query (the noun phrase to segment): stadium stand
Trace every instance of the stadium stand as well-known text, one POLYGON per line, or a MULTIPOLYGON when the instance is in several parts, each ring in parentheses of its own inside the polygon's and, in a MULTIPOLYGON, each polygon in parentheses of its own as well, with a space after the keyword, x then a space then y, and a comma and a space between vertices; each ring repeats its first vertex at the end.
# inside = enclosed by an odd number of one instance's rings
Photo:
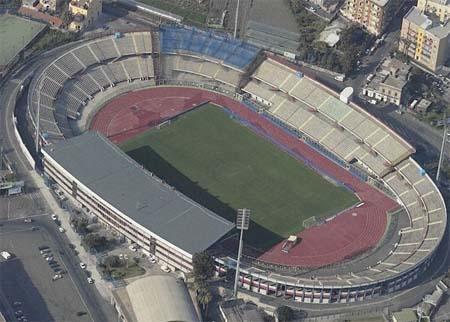
MULTIPOLYGON (((406 210, 410 219, 410 226, 400 231, 400 239, 387 257, 365 271, 353 272, 348 276, 324 277, 317 278, 321 285, 320 298, 310 297, 308 302, 345 302, 358 300, 357 291, 342 292, 342 288, 359 285, 360 289, 364 285, 386 282, 385 291, 389 292, 404 286, 417 276, 417 272, 429 264, 430 255, 439 245, 445 230, 446 216, 445 205, 439 191, 432 181, 414 160, 408 157, 414 151, 412 147, 384 125, 354 105, 348 105, 342 102, 325 88, 293 69, 272 59, 266 59, 255 71, 251 81, 242 89, 256 102, 266 107, 265 112, 284 122, 288 128, 294 128, 299 136, 305 135, 333 152, 340 158, 348 162, 356 159, 366 166, 388 186, 406 210), (333 291, 336 287, 340 288, 338 297, 333 297, 333 291), (329 288, 324 295, 323 288, 329 288)), ((291 281, 293 291, 301 289, 301 300, 293 296, 295 300, 304 301, 308 293, 304 286, 310 284, 308 288, 313 291, 316 286, 306 279, 291 281)), ((261 280, 262 273, 258 272, 258 283, 271 284, 276 286, 275 295, 286 279, 269 273, 261 280)), ((247 285, 244 273, 241 278, 242 286, 252 290, 253 269, 250 265, 245 269, 249 280, 247 285)), ((370 296, 376 292, 376 287, 370 289, 370 296)), ((365 299, 368 290, 363 290, 365 299)))
POLYGON ((403 140, 394 134, 382 124, 357 107, 348 105, 342 102, 319 84, 300 73, 269 58, 258 67, 253 75, 254 79, 244 87, 243 91, 248 93, 256 101, 270 107, 269 112, 274 116, 288 123, 314 140, 324 144, 328 147, 333 146, 332 151, 347 162, 356 159, 378 176, 381 177, 389 172, 393 166, 413 152, 413 148, 403 140), (341 130, 340 139, 344 144, 340 145, 336 138, 332 138, 333 142, 326 141, 328 136, 332 133, 332 128, 337 126, 341 130), (300 116, 294 112, 289 119, 286 113, 290 114, 295 109, 297 105, 297 110, 318 111, 315 115, 308 118, 304 115, 300 116), (288 95, 291 103, 287 105, 286 100, 282 95, 288 95), (357 141, 351 142, 348 137, 354 137, 357 141), (362 143, 366 148, 361 148, 362 143))
POLYGON ((174 59, 174 70, 197 75, 213 80, 219 81, 223 84, 231 86, 237 88, 240 82, 241 77, 241 73, 235 70, 227 68, 221 65, 211 62, 186 56, 176 56, 174 59))
MULTIPOLYGON (((445 203, 438 189, 430 178, 410 156, 415 150, 393 131, 354 104, 344 104, 328 89, 302 74, 294 68, 268 57, 257 67, 250 80, 242 89, 258 106, 258 111, 278 126, 279 131, 287 130, 341 167, 349 167, 356 163, 366 169, 374 180, 384 183, 409 215, 409 225, 399 232, 398 241, 387 256, 367 268, 335 275, 305 276, 292 276, 280 274, 275 270, 264 269, 252 262, 245 262, 241 271, 240 286, 254 292, 303 302, 326 303, 359 301, 395 291, 409 284, 428 267, 444 235, 447 219, 445 203)), ((155 77, 152 55, 152 40, 149 33, 130 33, 115 37, 108 37, 92 40, 70 50, 44 69, 30 88, 29 98, 29 111, 34 121, 38 105, 42 136, 46 141, 59 140, 72 136, 68 119, 77 118, 83 107, 97 92, 105 90, 116 83, 155 77)), ((259 52, 257 48, 238 40, 194 28, 169 25, 163 25, 159 32, 163 75, 177 74, 177 80, 201 83, 201 87, 214 83, 239 89, 243 74, 255 60, 259 52)), ((372 232, 384 227, 382 222, 372 221, 361 232, 368 241, 372 232)), ((217 268, 219 272, 224 272, 235 263, 233 258, 217 258, 217 268)), ((346 175, 353 176, 347 170, 346 175)))
POLYGON ((255 59, 259 51, 257 47, 225 35, 222 36, 212 32, 203 31, 192 27, 186 27, 175 25, 163 25, 160 29, 161 52, 165 54, 186 53, 190 53, 208 60, 217 61, 236 69, 243 70, 255 59))
POLYGON ((70 127, 67 119, 78 119, 80 108, 98 92, 103 90, 120 82, 138 80, 144 80, 154 78, 153 63, 152 55, 151 32, 136 32, 123 34, 96 39, 76 47, 65 53, 44 69, 34 87, 30 92, 29 101, 29 110, 34 121, 38 107, 41 106, 39 116, 43 133, 50 134, 49 138, 63 139, 65 135, 69 135, 70 127), (59 100, 57 110, 54 103, 59 100), (64 131, 57 130, 59 125, 64 131), (65 110, 60 110, 62 105, 65 110))

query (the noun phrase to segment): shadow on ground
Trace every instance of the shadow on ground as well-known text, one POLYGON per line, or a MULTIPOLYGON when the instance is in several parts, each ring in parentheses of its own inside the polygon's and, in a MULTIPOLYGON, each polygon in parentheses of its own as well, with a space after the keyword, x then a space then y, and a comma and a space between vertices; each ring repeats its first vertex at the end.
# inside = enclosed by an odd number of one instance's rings
MULTIPOLYGON (((218 196, 213 196, 206 190, 184 175, 164 159, 154 150, 149 146, 143 146, 126 153, 137 162, 153 173, 168 184, 174 187, 188 197, 229 221, 235 222, 236 214, 236 210, 220 200, 218 196)), ((283 237, 269 230, 254 222, 251 222, 250 230, 245 236, 246 241, 253 246, 259 248, 266 248, 283 240, 283 237)))

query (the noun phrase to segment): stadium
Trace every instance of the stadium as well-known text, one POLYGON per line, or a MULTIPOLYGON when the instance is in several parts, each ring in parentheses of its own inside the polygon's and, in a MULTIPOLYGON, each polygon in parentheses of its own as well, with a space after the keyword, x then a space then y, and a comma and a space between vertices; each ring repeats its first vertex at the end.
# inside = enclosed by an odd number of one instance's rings
POLYGON ((225 274, 236 266, 236 233, 233 222, 236 209, 246 207, 252 208, 252 223, 245 239, 244 257, 240 275, 240 287, 259 294, 310 303, 340 303, 360 301, 396 291, 409 285, 427 270, 445 233, 447 219, 444 200, 433 181, 411 156, 415 149, 388 127, 354 104, 341 101, 338 94, 301 72, 297 66, 242 41, 223 35, 166 23, 157 30, 115 34, 76 43, 33 74, 28 91, 28 115, 41 154, 45 177, 102 222, 172 267, 185 272, 192 270, 192 254, 206 250, 215 256, 218 274, 225 274))

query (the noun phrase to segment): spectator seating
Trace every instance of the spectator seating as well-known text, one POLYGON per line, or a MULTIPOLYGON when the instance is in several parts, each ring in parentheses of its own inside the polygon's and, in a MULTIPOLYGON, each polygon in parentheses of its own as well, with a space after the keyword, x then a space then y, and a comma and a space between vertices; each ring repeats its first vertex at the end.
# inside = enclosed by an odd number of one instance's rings
POLYGON ((182 55, 167 55, 166 62, 172 65, 171 70, 200 76, 211 81, 216 81, 224 85, 229 86, 235 89, 238 87, 241 79, 242 73, 217 63, 194 57, 182 55))
POLYGON ((242 89, 251 95, 253 99, 269 107, 269 112, 274 116, 290 124, 314 140, 329 148, 341 158, 347 162, 356 159, 373 172, 380 177, 388 173, 392 167, 413 152, 413 148, 381 123, 355 106, 345 104, 320 85, 302 74, 272 59, 267 59, 254 71, 253 80, 242 89), (314 116, 309 119, 304 119, 293 111, 301 109, 308 111, 317 111, 314 116))
POLYGON ((53 139, 61 139, 70 132, 70 127, 66 118, 77 119, 80 107, 96 93, 105 89, 119 82, 153 78, 154 74, 152 57, 148 55, 152 54, 152 45, 150 32, 125 33, 119 37, 110 36, 86 42, 70 50, 59 57, 52 63, 44 69, 30 94, 30 111, 34 118, 39 104, 40 110, 41 129, 43 133, 53 139), (65 111, 55 110, 55 102, 59 98, 66 109, 65 111), (59 126, 63 131, 58 130, 59 126))
POLYGON ((160 34, 161 50, 163 54, 186 53, 191 53, 195 56, 199 56, 205 59, 218 61, 226 65, 239 70, 244 70, 257 56, 259 49, 256 47, 240 40, 224 35, 220 35, 210 31, 205 31, 190 27, 167 25, 160 26, 160 34))

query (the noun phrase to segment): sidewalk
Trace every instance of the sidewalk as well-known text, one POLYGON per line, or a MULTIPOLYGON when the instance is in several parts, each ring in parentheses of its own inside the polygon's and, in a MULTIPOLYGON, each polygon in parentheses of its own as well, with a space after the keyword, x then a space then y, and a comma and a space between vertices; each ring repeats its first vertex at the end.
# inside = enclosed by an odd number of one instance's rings
POLYGON ((30 175, 44 198, 47 202, 52 213, 56 214, 61 223, 61 225, 66 231, 65 233, 71 243, 76 246, 76 250, 78 251, 78 256, 81 262, 85 263, 87 266, 87 270, 91 271, 91 277, 95 280, 94 284, 103 298, 109 302, 111 297, 111 293, 112 285, 109 283, 103 280, 100 274, 96 268, 96 256, 88 253, 81 245, 81 237, 74 231, 70 225, 70 213, 63 209, 61 209, 58 203, 48 187, 44 183, 43 179, 34 171, 30 171, 30 175))

